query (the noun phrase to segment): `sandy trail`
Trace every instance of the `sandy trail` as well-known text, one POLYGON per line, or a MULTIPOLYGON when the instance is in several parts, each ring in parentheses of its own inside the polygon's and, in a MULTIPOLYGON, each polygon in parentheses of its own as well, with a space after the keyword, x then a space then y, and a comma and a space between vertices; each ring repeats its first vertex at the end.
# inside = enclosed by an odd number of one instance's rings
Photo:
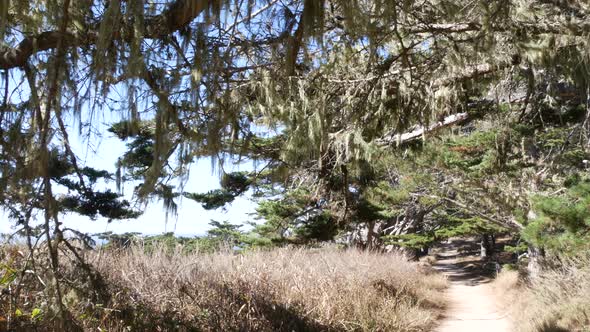
POLYGON ((457 259, 458 255, 456 251, 452 250, 440 255, 444 258, 438 261, 434 267, 444 273, 449 278, 451 285, 447 292, 449 307, 439 326, 434 330, 437 332, 460 332, 464 331, 477 332, 505 332, 512 331, 509 322, 502 310, 496 306, 495 299, 493 295, 493 291, 489 284, 490 279, 457 264, 457 259))

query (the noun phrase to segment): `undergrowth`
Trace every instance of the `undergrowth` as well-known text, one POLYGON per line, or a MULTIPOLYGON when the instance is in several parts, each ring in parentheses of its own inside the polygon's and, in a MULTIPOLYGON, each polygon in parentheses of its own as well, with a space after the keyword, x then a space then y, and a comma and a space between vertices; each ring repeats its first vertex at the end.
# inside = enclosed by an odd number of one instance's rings
POLYGON ((509 311, 517 332, 558 332, 573 331, 586 332, 590 331, 590 255, 583 258, 571 259, 560 263, 559 268, 547 269, 537 278, 526 282, 519 278, 518 272, 513 270, 502 272, 495 281, 494 285, 509 311))
MULTIPOLYGON (((60 267, 63 298, 72 322, 68 325, 71 330, 96 331, 425 331, 431 326, 444 306, 441 294, 446 286, 446 279, 405 260, 400 254, 380 254, 332 248, 312 249, 298 249, 290 248, 240 253, 230 251, 204 254, 165 250, 146 250, 139 246, 124 249, 90 250, 82 252, 89 266, 81 266, 72 260, 60 267)), ((3 292, 0 304, 2 329, 10 323, 12 328, 18 330, 50 330, 55 326, 56 315, 47 298, 53 295, 53 287, 47 275, 22 272, 23 263, 27 258, 26 253, 13 246, 5 246, 0 250, 3 264, 0 268, 3 292)))

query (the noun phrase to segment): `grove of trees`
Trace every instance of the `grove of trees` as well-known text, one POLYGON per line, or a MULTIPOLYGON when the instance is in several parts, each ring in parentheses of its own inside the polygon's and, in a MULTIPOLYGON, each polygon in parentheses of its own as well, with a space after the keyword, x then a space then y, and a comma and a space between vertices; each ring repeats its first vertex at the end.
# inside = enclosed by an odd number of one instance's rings
POLYGON ((454 235, 478 235, 488 249, 497 234, 508 234, 520 244, 510 249, 519 254, 528 253, 531 276, 541 272, 544 260, 589 250, 590 154, 590 4, 581 0, 420 0, 177 0, 155 1, 97 0, 0 0, 0 203, 32 248, 38 235, 48 248, 49 269, 57 270, 61 243, 74 255, 80 250, 66 238, 86 235, 63 227, 59 221, 70 213, 113 220, 138 217, 138 208, 118 192, 124 183, 134 183, 134 201, 160 201, 173 214, 180 198, 192 199, 209 209, 219 208, 248 191, 259 200, 258 214, 264 221, 249 234, 250 242, 268 245, 299 244, 337 240, 374 251, 401 246, 413 253, 454 235), (116 174, 83 166, 71 146, 71 137, 80 135, 90 142, 106 131, 99 118, 124 119, 109 124, 106 130, 127 143, 127 150, 119 159, 116 174), (192 161, 209 157, 216 166, 239 159, 257 160, 257 171, 221 174, 221 189, 204 193, 184 192, 171 184, 186 179, 192 161), (115 184, 110 190, 99 189, 106 179, 115 184), (33 219, 43 221, 40 228, 33 227, 33 219))

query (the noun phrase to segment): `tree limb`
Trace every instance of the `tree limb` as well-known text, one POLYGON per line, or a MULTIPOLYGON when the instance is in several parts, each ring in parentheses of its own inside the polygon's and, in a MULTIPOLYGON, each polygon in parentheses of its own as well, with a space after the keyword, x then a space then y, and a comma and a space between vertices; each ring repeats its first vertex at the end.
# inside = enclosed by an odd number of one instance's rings
POLYGON ((445 201, 454 205, 462 209, 474 214, 487 221, 491 223, 500 227, 505 228, 516 230, 520 230, 524 228, 524 226, 513 219, 508 221, 500 220, 492 216, 483 213, 468 205, 455 200, 448 197, 442 197, 435 195, 423 195, 428 197, 445 201))
POLYGON ((78 45, 82 45, 85 43, 81 36, 69 32, 49 31, 32 37, 28 37, 22 40, 15 48, 11 48, 0 51, 0 69, 4 69, 6 70, 18 67, 24 67, 30 57, 34 54, 43 51, 56 48, 60 40, 65 48, 78 45))
MULTIPOLYGON (((85 35, 73 33, 65 31, 46 31, 34 36, 25 37, 16 47, 5 49, 0 52, 0 69, 9 69, 23 67, 31 56, 42 51, 56 48, 61 40, 62 47, 69 47, 95 44, 99 33, 92 31, 85 35)), ((145 19, 145 30, 144 38, 159 39, 183 28, 209 7, 209 0, 178 0, 162 13, 145 19)), ((122 37, 120 30, 113 33, 113 39, 121 39, 122 37)))
POLYGON ((452 84, 458 82, 471 79, 488 74, 489 74, 508 67, 511 65, 509 62, 503 62, 494 65, 485 63, 483 64, 468 66, 458 74, 438 79, 433 82, 432 88, 435 89, 452 84))
POLYGON ((399 134, 392 133, 388 134, 384 137, 377 140, 376 143, 382 146, 391 145, 395 143, 400 144, 419 139, 424 135, 449 126, 461 123, 462 122, 468 120, 469 116, 465 111, 464 113, 460 113, 451 115, 444 118, 443 121, 438 122, 426 128, 422 126, 419 126, 410 132, 399 134))
MULTIPOLYGON (((548 34, 560 34, 576 36, 584 36, 590 33, 590 23, 581 21, 577 22, 569 22, 563 23, 551 22, 547 23, 533 22, 515 22, 509 25, 503 24, 492 25, 491 30, 497 32, 507 32, 515 30, 521 30, 533 35, 548 34)), ((457 23, 431 24, 422 24, 408 28, 406 31, 410 33, 429 33, 433 34, 450 33, 481 32, 482 28, 482 24, 475 22, 459 22, 457 23)))

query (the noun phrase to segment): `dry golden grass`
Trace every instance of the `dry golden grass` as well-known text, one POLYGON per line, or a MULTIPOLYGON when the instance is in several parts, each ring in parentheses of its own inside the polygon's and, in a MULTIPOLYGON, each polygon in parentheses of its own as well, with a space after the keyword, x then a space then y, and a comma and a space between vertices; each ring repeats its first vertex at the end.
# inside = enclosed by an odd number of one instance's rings
POLYGON ((544 332, 577 331, 590 331, 590 259, 587 258, 567 263, 558 269, 545 271, 541 277, 526 284, 519 279, 518 271, 503 271, 494 282, 494 286, 499 296, 509 309, 516 331, 521 332, 544 332))
MULTIPOLYGON (((388 331, 425 331, 429 329, 444 307, 442 292, 447 286, 446 279, 438 274, 425 272, 425 267, 408 262, 398 254, 380 254, 332 248, 312 249, 278 249, 270 251, 254 251, 238 254, 230 252, 211 254, 191 254, 171 253, 161 249, 149 254, 139 246, 119 251, 107 250, 87 253, 88 262, 95 267, 101 277, 83 287, 68 289, 65 300, 83 330, 134 331, 388 331)), ((73 281, 80 272, 75 269, 65 269, 64 275, 73 281)))
POLYGON ((430 325, 436 316, 436 308, 441 306, 438 293, 445 287, 445 280, 437 276, 423 276, 416 267, 397 255, 382 255, 356 251, 285 249, 254 252, 238 255, 223 253, 208 255, 167 255, 162 251, 147 255, 138 247, 121 254, 109 254, 95 263, 109 280, 117 280, 140 296, 142 302, 156 312, 176 311, 179 320, 187 322, 187 327, 196 325, 213 330, 356 330, 419 331, 430 325))

